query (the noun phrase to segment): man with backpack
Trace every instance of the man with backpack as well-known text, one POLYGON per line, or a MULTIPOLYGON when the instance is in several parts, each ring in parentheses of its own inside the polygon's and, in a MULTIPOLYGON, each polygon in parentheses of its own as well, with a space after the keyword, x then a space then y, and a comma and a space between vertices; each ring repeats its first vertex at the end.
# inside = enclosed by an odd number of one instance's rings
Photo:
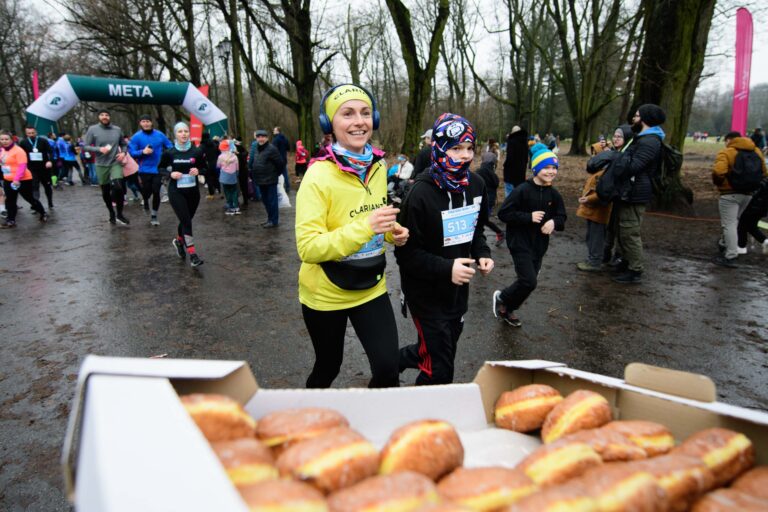
POLYGON ((617 209, 617 240, 624 262, 617 270, 624 271, 612 280, 622 284, 635 284, 641 282, 644 268, 641 234, 641 224, 646 207, 653 197, 653 178, 659 172, 662 156, 662 144, 665 134, 660 126, 666 119, 666 113, 656 104, 644 104, 638 108, 632 120, 632 130, 635 134, 633 141, 613 163, 611 172, 615 181, 618 198, 613 207, 617 209))
MULTIPOLYGON (((713 263, 728 268, 736 268, 735 261, 739 253, 737 229, 739 218, 751 200, 752 194, 758 188, 763 177, 768 174, 762 152, 750 138, 742 137, 741 132, 733 131, 725 136, 725 148, 717 154, 712 173, 713 182, 720 192, 719 209, 722 231, 722 237, 719 244, 724 253, 713 258, 713 263)), ((740 253, 747 252, 745 247, 740 253)))

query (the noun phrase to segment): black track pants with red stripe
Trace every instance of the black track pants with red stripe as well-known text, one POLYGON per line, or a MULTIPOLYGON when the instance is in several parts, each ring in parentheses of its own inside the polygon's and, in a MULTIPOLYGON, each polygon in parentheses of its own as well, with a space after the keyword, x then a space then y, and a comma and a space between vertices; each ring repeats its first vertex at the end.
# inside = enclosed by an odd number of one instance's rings
POLYGON ((418 335, 418 342, 400 349, 399 361, 400 371, 411 368, 421 370, 414 384, 418 385, 431 385, 452 383, 454 375, 454 362, 458 340, 463 330, 463 317, 451 319, 420 318, 413 315, 413 319, 418 335))

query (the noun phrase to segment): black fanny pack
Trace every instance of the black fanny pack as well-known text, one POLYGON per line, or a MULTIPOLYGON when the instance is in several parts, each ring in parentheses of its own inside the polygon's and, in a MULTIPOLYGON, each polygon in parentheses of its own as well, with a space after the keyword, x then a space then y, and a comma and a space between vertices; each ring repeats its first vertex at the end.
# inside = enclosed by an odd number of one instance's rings
POLYGON ((386 265, 386 256, 382 254, 374 257, 359 260, 339 261, 329 261, 321 263, 321 267, 330 281, 335 285, 344 290, 365 290, 373 287, 383 279, 386 265))

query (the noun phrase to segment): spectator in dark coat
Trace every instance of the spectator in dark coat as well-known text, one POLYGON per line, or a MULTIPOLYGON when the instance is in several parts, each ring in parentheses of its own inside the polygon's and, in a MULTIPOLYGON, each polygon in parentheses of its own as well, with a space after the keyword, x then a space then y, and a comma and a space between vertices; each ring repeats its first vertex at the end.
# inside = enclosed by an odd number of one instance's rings
POLYGON ((284 168, 284 163, 276 147, 268 142, 268 133, 264 130, 258 130, 255 135, 257 144, 252 149, 249 160, 249 168, 255 186, 258 185, 265 208, 269 219, 261 225, 265 228, 275 228, 278 224, 278 200, 277 191, 278 179, 284 168))
POLYGON ((283 161, 284 168, 282 174, 284 178, 284 188, 287 194, 290 190, 290 181, 288 175, 287 161, 288 162, 287 156, 290 149, 290 143, 286 136, 282 134, 279 125, 273 128, 273 137, 272 144, 278 151, 283 161))
POLYGON ((422 148, 412 161, 414 167, 411 179, 415 180, 418 174, 431 167, 432 133, 432 129, 428 129, 422 136, 423 142, 422 148))
POLYGON ((505 197, 508 196, 515 187, 525 182, 529 156, 528 137, 527 131, 515 125, 507 138, 506 158, 503 167, 503 175, 505 186, 505 197))
POLYGON ((758 127, 752 132, 751 139, 754 143, 756 147, 762 151, 765 151, 766 145, 766 140, 765 135, 760 127, 758 127))
POLYGON ((625 272, 613 280, 620 283, 640 283, 643 270, 643 252, 641 236, 641 223, 647 205, 653 199, 652 176, 658 169, 661 159, 662 141, 666 135, 660 126, 666 119, 666 114, 659 106, 652 104, 644 104, 639 107, 633 118, 632 129, 636 134, 632 143, 614 163, 614 176, 617 181, 617 187, 620 191, 620 199, 613 207, 617 208, 618 228, 617 237, 622 256, 626 264, 625 272))
POLYGON ((204 132, 201 138, 201 148, 205 155, 207 165, 205 177, 208 190, 207 200, 214 199, 216 193, 221 193, 218 175, 217 163, 220 152, 218 148, 218 141, 211 138, 210 133, 204 132))

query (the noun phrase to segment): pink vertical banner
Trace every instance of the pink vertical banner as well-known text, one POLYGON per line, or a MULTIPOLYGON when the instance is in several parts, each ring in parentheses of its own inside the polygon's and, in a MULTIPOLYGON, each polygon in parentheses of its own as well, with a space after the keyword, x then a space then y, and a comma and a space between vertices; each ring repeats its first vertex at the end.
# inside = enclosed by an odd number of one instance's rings
POLYGON ((38 72, 37 70, 33 70, 32 77, 32 83, 34 99, 36 100, 38 99, 40 95, 39 90, 39 79, 38 72))
POLYGON ((751 13, 744 7, 737 9, 736 46, 736 56, 735 75, 731 130, 741 132, 743 136, 747 136, 747 125, 749 105, 751 63, 752 58, 753 26, 751 13))

